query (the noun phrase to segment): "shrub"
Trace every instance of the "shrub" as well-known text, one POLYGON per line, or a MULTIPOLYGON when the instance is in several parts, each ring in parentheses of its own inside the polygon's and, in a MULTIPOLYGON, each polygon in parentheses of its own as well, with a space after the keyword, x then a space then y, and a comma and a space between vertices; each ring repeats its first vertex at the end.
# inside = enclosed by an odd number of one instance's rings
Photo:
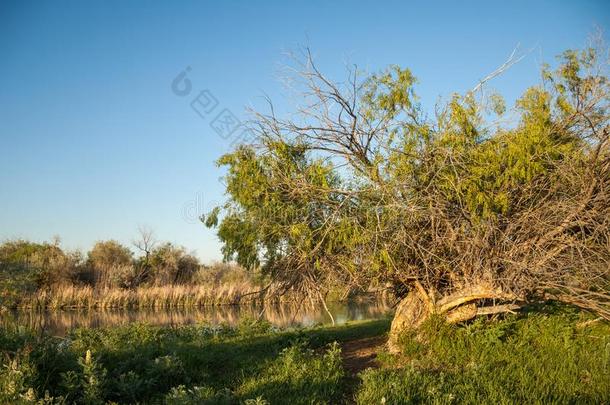
POLYGON ((86 277, 91 283, 98 287, 111 287, 122 286, 129 283, 128 278, 124 276, 130 273, 129 267, 133 267, 133 254, 128 248, 113 240, 97 242, 88 253, 87 266, 89 273, 86 277))
POLYGON ((190 282, 193 276, 199 269, 200 265, 198 259, 192 255, 186 252, 185 248, 175 246, 170 243, 166 243, 159 247, 153 251, 150 258, 151 273, 151 282, 157 285, 182 284, 190 282))
POLYGON ((193 404, 210 405, 234 404, 236 400, 233 394, 230 390, 215 391, 212 387, 201 387, 195 386, 189 389, 188 389, 183 385, 174 388, 164 397, 164 403, 168 405, 189 405, 193 404))
POLYGON ((39 289, 48 289, 72 283, 75 279, 80 267, 81 258, 79 253, 66 253, 59 246, 58 242, 52 243, 36 243, 23 240, 6 241, 0 245, 0 306, 7 307, 12 307, 18 304, 25 295, 39 289))

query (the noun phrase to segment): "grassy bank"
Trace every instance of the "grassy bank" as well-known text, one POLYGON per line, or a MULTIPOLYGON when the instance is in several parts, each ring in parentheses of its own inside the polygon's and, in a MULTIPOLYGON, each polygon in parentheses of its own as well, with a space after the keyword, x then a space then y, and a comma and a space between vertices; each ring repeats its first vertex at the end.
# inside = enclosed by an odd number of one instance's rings
POLYGON ((404 336, 402 343, 403 355, 397 357, 385 356, 382 368, 362 373, 362 384, 357 396, 357 402, 363 404, 383 403, 392 404, 421 403, 449 404, 453 403, 490 404, 542 403, 547 404, 598 404, 610 402, 610 324, 602 322, 590 322, 590 317, 569 309, 550 306, 496 322, 480 320, 469 325, 460 327, 446 325, 433 320, 424 326, 422 340, 404 336))
POLYGON ((355 323, 343 326, 290 331, 274 331, 266 324, 245 322, 237 328, 190 326, 175 328, 160 328, 141 325, 108 329, 85 329, 76 331, 66 340, 35 336, 25 333, 2 331, 1 342, 4 366, 0 379, 0 402, 25 402, 46 396, 53 397, 55 402, 101 403, 105 401, 124 403, 142 402, 149 403, 267 403, 289 403, 299 404, 344 402, 346 377, 341 364, 338 346, 332 343, 382 334, 388 329, 388 320, 355 323))
POLYGON ((385 334, 389 325, 389 320, 371 321, 333 327, 278 331, 266 324, 245 322, 237 328, 196 326, 162 328, 140 325, 107 329, 84 329, 73 332, 67 340, 34 335, 24 332, 3 330, 0 341, 3 353, 3 367, 0 376, 0 402, 33 403, 47 394, 47 403, 101 403, 109 401, 120 403, 221 404, 335 404, 355 402, 362 404, 459 403, 608 403, 610 397, 610 326, 603 322, 585 322, 591 318, 569 309, 551 307, 497 321, 478 321, 467 326, 449 326, 432 321, 424 327, 423 340, 404 335, 402 356, 380 353, 380 368, 365 371, 357 377, 350 376, 343 367, 340 352, 342 342, 385 334))

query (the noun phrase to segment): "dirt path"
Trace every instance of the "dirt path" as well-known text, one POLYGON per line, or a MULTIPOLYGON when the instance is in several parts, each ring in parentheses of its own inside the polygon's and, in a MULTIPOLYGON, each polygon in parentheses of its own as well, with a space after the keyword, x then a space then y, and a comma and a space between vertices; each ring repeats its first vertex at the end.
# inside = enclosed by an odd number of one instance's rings
POLYGON ((344 368, 351 374, 354 375, 367 368, 371 367, 376 368, 378 365, 376 359, 377 353, 386 342, 386 338, 383 336, 378 336, 374 337, 354 340, 342 343, 342 355, 344 368))

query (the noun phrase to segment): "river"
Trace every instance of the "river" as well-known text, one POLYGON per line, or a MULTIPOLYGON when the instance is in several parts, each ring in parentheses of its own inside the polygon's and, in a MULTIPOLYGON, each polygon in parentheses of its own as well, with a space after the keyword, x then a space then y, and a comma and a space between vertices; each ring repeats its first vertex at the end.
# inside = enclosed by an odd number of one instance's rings
MULTIPOLYGON (((58 336, 65 336, 72 329, 82 327, 93 328, 117 326, 136 322, 162 326, 174 326, 188 324, 204 324, 215 325, 222 324, 234 326, 244 319, 263 319, 280 328, 299 326, 309 326, 332 323, 330 317, 321 305, 296 305, 292 303, 267 305, 227 305, 196 308, 109 310, 32 311, 20 311, 3 314, 0 318, 1 327, 10 327, 19 326, 45 332, 58 336)), ((336 324, 359 320, 377 319, 388 316, 391 310, 390 305, 382 301, 362 301, 364 302, 328 303, 329 310, 333 316, 336 324)))

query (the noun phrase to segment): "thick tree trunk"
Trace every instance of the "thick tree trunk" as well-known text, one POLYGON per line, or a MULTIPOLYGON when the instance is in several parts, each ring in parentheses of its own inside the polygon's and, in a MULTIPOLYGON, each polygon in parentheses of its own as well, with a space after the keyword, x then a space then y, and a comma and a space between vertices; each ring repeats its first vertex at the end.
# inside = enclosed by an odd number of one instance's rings
POLYGON ((388 342, 388 348, 390 352, 396 353, 400 351, 399 340, 402 335, 409 331, 414 331, 418 328, 433 314, 443 315, 448 323, 455 323, 467 321, 477 316, 509 312, 520 308, 519 304, 514 303, 517 298, 512 295, 503 293, 501 290, 480 286, 464 289, 456 293, 443 297, 434 303, 421 285, 417 283, 400 302, 397 307, 391 326, 388 342), (476 302, 487 299, 496 299, 502 301, 513 301, 513 303, 489 306, 477 306, 476 302))
POLYGON ((397 307, 391 326, 388 342, 388 348, 391 353, 396 353, 400 351, 399 346, 399 339, 401 335, 408 331, 417 329, 431 314, 429 307, 419 293, 412 289, 406 297, 401 300, 397 307))

